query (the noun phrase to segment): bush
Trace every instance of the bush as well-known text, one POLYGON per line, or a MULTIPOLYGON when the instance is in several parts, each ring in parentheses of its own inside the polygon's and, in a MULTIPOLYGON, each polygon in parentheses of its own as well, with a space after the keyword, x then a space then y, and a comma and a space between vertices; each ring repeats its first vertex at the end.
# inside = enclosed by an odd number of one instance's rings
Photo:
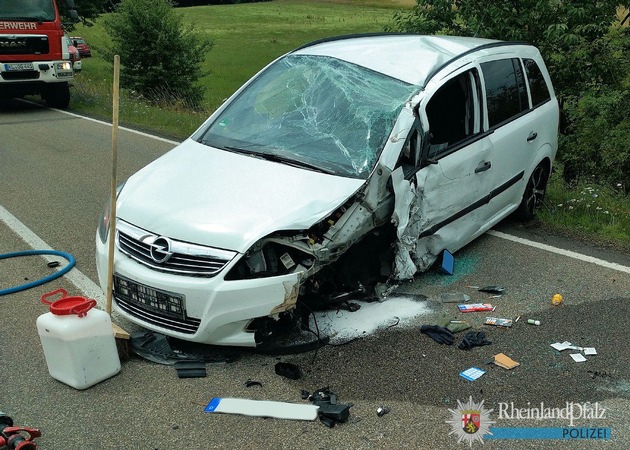
POLYGON ((608 88, 585 93, 578 101, 567 103, 566 108, 570 123, 569 134, 561 136, 559 153, 564 164, 564 180, 570 183, 595 178, 599 183, 617 187, 623 192, 628 192, 630 185, 630 107, 630 76, 627 76, 624 84, 619 88, 608 88))
POLYGON ((121 87, 134 91, 151 102, 162 102, 168 99, 189 105, 193 108, 199 107, 203 101, 204 89, 196 83, 203 74, 201 67, 207 51, 213 46, 204 36, 195 32, 194 25, 185 26, 180 15, 176 13, 170 0, 122 0, 113 14, 106 18, 104 25, 112 40, 112 47, 106 51, 108 60, 113 63, 113 55, 120 54, 121 66, 121 87))
POLYGON ((390 30, 425 34, 450 34, 513 41, 525 41, 539 48, 547 64, 560 100, 580 94, 583 90, 592 88, 593 82, 610 83, 618 73, 616 61, 601 56, 609 56, 611 41, 607 36, 613 23, 618 23, 617 10, 618 0, 575 0, 567 2, 561 1, 521 0, 417 0, 417 5, 410 11, 400 11, 393 16, 394 23, 390 30))
MULTIPOLYGON (((593 179, 600 183, 619 188, 621 192, 627 192, 630 185, 630 110, 630 61, 626 58, 630 47, 630 32, 627 28, 613 28, 601 41, 599 58, 594 58, 592 65, 597 65, 596 73, 608 73, 605 77, 593 81, 589 89, 584 89, 579 97, 569 97, 564 106, 567 127, 560 139, 559 159, 564 162, 564 180, 572 184, 580 180, 593 179)), ((591 69, 591 64, 586 64, 585 68, 591 69)))
POLYGON ((394 15, 392 27, 388 30, 429 34, 440 33, 508 40, 524 40, 539 48, 547 64, 562 110, 560 145, 558 160, 565 163, 565 180, 573 182, 581 176, 614 186, 622 182, 623 191, 628 192, 630 168, 630 151, 627 144, 630 140, 629 102, 630 66, 628 55, 630 48, 630 28, 619 26, 618 0, 576 0, 572 1, 508 0, 417 0, 417 5, 410 11, 401 11, 394 15))

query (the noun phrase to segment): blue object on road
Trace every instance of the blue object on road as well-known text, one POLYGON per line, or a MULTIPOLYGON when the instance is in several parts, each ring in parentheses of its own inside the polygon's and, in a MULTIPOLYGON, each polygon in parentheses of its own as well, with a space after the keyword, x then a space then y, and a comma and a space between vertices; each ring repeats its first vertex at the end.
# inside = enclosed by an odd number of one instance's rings
POLYGON ((449 275, 453 275, 454 271, 454 257, 449 251, 445 249, 442 253, 442 258, 441 265, 440 269, 442 273, 449 275))
POLYGON ((16 257, 38 255, 51 255, 60 256, 66 259, 68 263, 64 268, 50 275, 35 281, 14 287, 0 290, 0 296, 18 292, 32 288, 46 283, 62 276, 72 269, 75 264, 75 259, 71 254, 54 250, 29 250, 3 254, 0 254, 0 260, 16 257))

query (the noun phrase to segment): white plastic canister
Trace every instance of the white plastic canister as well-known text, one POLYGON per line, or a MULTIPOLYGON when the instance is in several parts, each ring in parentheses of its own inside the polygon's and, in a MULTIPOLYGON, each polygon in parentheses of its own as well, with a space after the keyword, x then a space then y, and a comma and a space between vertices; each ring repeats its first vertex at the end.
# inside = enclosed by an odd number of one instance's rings
POLYGON ((49 372, 52 377, 77 389, 85 389, 117 374, 121 368, 110 316, 102 310, 92 309, 96 304, 96 300, 68 295, 64 288, 42 295, 41 302, 50 305, 50 312, 39 316, 36 322, 49 372), (61 298, 55 301, 48 300, 60 294, 61 298))

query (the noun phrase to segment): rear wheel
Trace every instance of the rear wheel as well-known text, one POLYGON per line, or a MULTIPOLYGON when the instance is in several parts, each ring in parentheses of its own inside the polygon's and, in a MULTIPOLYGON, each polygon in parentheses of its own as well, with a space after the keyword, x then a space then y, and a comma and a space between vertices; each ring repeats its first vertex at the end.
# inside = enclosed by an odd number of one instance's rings
POLYGON ((536 210, 542 205, 546 190, 549 174, 549 169, 546 163, 541 163, 533 171, 528 181, 521 203, 516 211, 516 216, 519 220, 526 221, 532 220, 534 218, 536 210))
POLYGON ((53 108, 65 109, 69 106, 70 100, 70 91, 68 83, 58 83, 47 86, 42 95, 42 96, 48 105, 53 108))

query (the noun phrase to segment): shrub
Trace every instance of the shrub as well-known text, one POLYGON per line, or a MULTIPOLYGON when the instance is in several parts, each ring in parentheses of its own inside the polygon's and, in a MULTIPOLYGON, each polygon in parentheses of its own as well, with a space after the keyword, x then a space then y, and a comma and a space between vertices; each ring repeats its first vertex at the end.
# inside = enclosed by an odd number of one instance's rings
POLYGON ((113 63, 113 55, 120 54, 121 66, 121 86, 134 91, 149 101, 156 102, 171 98, 176 102, 182 101, 196 109, 203 101, 204 89, 196 83, 203 74, 201 67, 207 52, 213 44, 202 35, 195 32, 194 24, 184 25, 181 16, 176 13, 170 0, 122 0, 113 13, 103 22, 111 38, 112 47, 106 51, 108 60, 113 63))
POLYGON ((628 90, 630 84, 628 54, 630 50, 630 32, 628 27, 619 26, 618 0, 576 0, 572 1, 510 0, 417 0, 417 4, 411 11, 400 11, 394 15, 392 27, 388 30, 429 34, 440 33, 508 40, 524 40, 538 47, 546 61, 562 110, 560 145, 558 159, 565 164, 565 180, 573 182, 579 177, 587 176, 614 186, 621 182, 626 193, 630 168, 630 151, 627 144, 630 140, 628 90))
POLYGON ((567 2, 560 1, 522 0, 417 0, 417 4, 411 11, 400 11, 394 15, 394 25, 388 30, 428 34, 449 34, 515 41, 526 41, 538 47, 546 61, 559 97, 563 99, 573 95, 579 95, 585 89, 589 89, 594 81, 602 83, 609 83, 618 72, 615 61, 601 57, 604 52, 608 57, 610 40, 606 37, 613 23, 618 23, 617 0, 575 0, 567 2))
POLYGON ((564 162, 564 180, 570 183, 594 177, 599 183, 617 187, 623 192, 627 192, 630 187, 630 114, 630 76, 627 76, 624 83, 618 88, 606 88, 586 93, 577 101, 569 102, 566 107, 570 123, 569 134, 560 138, 560 153, 564 162))

